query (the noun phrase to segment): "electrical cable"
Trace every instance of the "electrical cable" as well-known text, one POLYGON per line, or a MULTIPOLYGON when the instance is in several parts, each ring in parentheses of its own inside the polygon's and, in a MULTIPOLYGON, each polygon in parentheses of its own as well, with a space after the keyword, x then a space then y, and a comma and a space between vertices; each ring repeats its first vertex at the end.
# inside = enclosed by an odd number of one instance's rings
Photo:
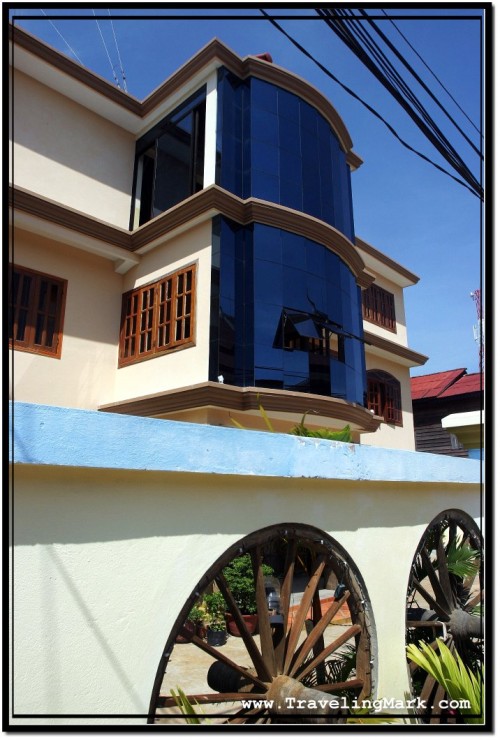
POLYGON ((346 85, 339 80, 335 75, 316 59, 298 42, 289 34, 270 16, 260 7, 260 11, 288 40, 346 92, 360 103, 385 125, 397 140, 407 149, 412 152, 444 174, 446 175, 465 188, 474 195, 480 198, 481 197, 478 192, 463 181, 451 173, 406 142, 397 132, 388 121, 371 106, 346 85))
POLYGON ((385 64, 391 64, 373 40, 367 33, 366 28, 362 28, 363 22, 362 17, 354 15, 353 11, 330 9, 316 9, 318 13, 339 38, 341 38, 392 95, 408 114, 423 133, 446 160, 482 198, 482 190, 481 186, 458 153, 452 146, 415 96, 409 89, 397 71, 391 66, 397 85, 390 81, 388 77, 374 59, 381 54, 385 64), (373 53, 371 57, 366 48, 373 53), (408 104, 408 99, 413 106, 408 104))
POLYGON ((481 152, 463 131, 437 98, 398 50, 381 30, 377 26, 372 17, 369 16, 363 8, 359 10, 374 30, 382 39, 395 55, 415 79, 423 88, 431 98, 435 102, 452 124, 480 157, 483 159, 481 152))
POLYGON ((120 84, 115 71, 106 43, 104 38, 98 21, 94 9, 92 10, 102 42, 111 68, 112 74, 115 80, 116 85, 120 88, 120 84))
POLYGON ((43 9, 40 9, 40 12, 45 16, 56 32, 60 37, 77 60, 82 66, 85 66, 76 53, 69 44, 61 33, 47 15, 43 9))
POLYGON ((440 80, 423 58, 402 32, 396 24, 388 15, 385 10, 381 8, 382 11, 393 26, 406 43, 419 59, 443 90, 447 94, 457 107, 467 119, 481 137, 484 138, 481 132, 474 123, 452 94, 440 80))
POLYGON ((118 58, 119 62, 122 79, 123 83, 124 91, 127 92, 127 87, 125 73, 118 45, 117 38, 115 33, 114 26, 111 16, 110 10, 108 8, 108 14, 110 18, 111 26, 118 58))

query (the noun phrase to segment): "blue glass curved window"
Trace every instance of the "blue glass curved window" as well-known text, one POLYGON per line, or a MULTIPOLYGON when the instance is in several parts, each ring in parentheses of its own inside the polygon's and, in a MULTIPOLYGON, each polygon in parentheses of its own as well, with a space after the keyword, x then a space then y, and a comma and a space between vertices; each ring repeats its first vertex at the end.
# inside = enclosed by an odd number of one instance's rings
POLYGON ((255 197, 271 201, 312 215, 335 227, 353 241, 354 234, 350 172, 345 153, 327 121, 315 108, 292 93, 257 78, 240 79, 222 67, 219 71, 218 94, 217 148, 217 184, 242 198, 255 197))
POLYGON ((223 217, 214 220, 210 370, 210 380, 216 380, 221 375, 228 384, 285 389, 332 396, 360 404, 364 403, 366 376, 362 332, 361 295, 352 272, 338 256, 322 245, 293 233, 257 223, 247 226, 236 224, 223 217))

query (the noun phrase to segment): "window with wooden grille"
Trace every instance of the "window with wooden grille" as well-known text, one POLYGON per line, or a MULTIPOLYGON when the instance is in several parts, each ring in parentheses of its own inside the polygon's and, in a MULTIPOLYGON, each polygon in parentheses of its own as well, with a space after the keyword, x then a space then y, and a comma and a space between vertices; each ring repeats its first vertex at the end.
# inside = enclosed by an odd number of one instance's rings
POLYGON ((367 374, 367 403, 368 409, 378 416, 382 416, 387 424, 402 425, 401 387, 399 382, 395 377, 384 371, 370 370, 367 374))
POLYGON ((370 287, 363 291, 362 295, 363 311, 363 318, 371 322, 388 329, 396 333, 395 305, 394 302, 394 295, 377 285, 373 284, 370 287))
POLYGON ((57 358, 61 358, 63 321, 67 282, 68 281, 15 265, 9 265, 9 308, 8 319, 9 345, 15 349, 57 358))
POLYGON ((119 367, 128 364, 186 346, 194 341, 194 316, 196 267, 194 265, 167 276, 158 281, 130 291, 123 296, 119 356, 119 367))

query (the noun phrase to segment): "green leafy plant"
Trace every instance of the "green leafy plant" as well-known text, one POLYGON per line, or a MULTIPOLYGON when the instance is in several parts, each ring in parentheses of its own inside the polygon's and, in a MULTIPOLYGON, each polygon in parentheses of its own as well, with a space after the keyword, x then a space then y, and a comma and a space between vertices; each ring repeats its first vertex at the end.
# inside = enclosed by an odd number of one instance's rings
POLYGON ((469 702, 467 708, 460 708, 461 715, 467 724, 483 724, 484 706, 483 668, 474 672, 465 666, 464 662, 458 654, 453 654, 442 640, 438 638, 437 643, 438 651, 433 650, 431 646, 421 640, 419 646, 412 644, 407 647, 407 657, 428 673, 444 688, 449 698, 453 700, 469 702))
MULTIPOLYGON (((250 554, 246 554, 235 558, 223 569, 223 573, 233 597, 239 609, 242 614, 255 614, 257 610, 256 603, 254 574, 250 554)), ((273 568, 269 565, 263 564, 262 569, 264 576, 271 576, 274 572, 273 568)))
POLYGON ((208 628, 214 631, 226 631, 225 614, 225 610, 226 606, 224 596, 219 592, 205 594, 204 602, 208 616, 208 628))
POLYGON ((188 615, 188 619, 192 621, 195 624, 199 624, 203 623, 203 622, 206 617, 206 613, 204 609, 198 606, 194 606, 190 611, 188 615))
MULTIPOLYGON (((305 424, 305 418, 309 412, 305 412, 300 422, 287 433, 296 436, 311 437, 349 443, 352 443, 352 432, 350 426, 346 425, 342 430, 333 430, 322 428, 315 430, 310 430, 305 424)), ((268 415, 263 406, 259 402, 259 411, 266 425, 268 431, 275 433, 276 431, 272 425, 268 415)), ((246 429, 241 423, 232 418, 231 419, 234 425, 241 429, 246 429)))
POLYGON ((171 688, 170 693, 174 699, 179 709, 184 717, 187 724, 201 724, 201 720, 196 714, 195 708, 181 688, 177 686, 177 693, 171 688))
POLYGON ((446 557, 448 570, 461 579, 470 578, 475 576, 479 568, 478 559, 480 556, 480 552, 472 548, 466 543, 459 544, 457 538, 450 543, 446 557))

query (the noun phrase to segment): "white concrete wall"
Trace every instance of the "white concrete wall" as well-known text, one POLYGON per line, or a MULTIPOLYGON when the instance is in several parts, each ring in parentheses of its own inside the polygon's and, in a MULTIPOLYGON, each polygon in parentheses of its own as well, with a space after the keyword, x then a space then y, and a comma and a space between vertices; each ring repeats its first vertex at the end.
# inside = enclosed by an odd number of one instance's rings
MULTIPOLYGON (((429 522, 446 509, 459 509, 477 521, 481 511, 480 464, 472 460, 444 459, 440 456, 370 448, 285 435, 226 429, 84 411, 45 408, 23 404, 16 407, 12 452, 15 463, 13 532, 14 712, 18 714, 117 714, 122 723, 144 724, 145 718, 126 718, 128 714, 147 713, 159 661, 175 621, 198 581, 227 548, 248 534, 269 526, 295 522, 319 528, 345 548, 364 581, 375 619, 375 696, 402 700, 409 689, 405 653, 405 601, 409 571, 419 541, 429 522)), ((102 724, 105 720, 78 717, 71 723, 102 724)), ((42 720, 42 725, 60 722, 57 716, 42 720)), ((28 717, 15 722, 40 724, 28 717)))
POLYGON ((14 71, 13 97, 15 101, 13 122, 16 139, 12 161, 11 181, 18 186, 119 227, 128 229, 129 224, 135 148, 135 139, 133 135, 20 72, 14 71))
MULTIPOLYGON (((299 521, 322 529, 345 547, 363 576, 375 616, 378 648, 376 658, 378 676, 376 696, 403 699, 408 683, 405 656, 405 599, 409 570, 418 542, 429 521, 447 507, 460 507, 477 516, 472 487, 458 492, 436 485, 413 491, 402 484, 389 486, 326 481, 220 477, 183 474, 140 473, 25 467, 16 470, 15 583, 15 711, 22 713, 132 714, 147 712, 158 663, 173 624, 198 579, 229 546, 248 533, 273 524, 299 521)), ((71 723, 100 724, 102 720, 81 719, 71 723)), ((145 719, 123 719, 119 721, 142 725, 145 719)))

